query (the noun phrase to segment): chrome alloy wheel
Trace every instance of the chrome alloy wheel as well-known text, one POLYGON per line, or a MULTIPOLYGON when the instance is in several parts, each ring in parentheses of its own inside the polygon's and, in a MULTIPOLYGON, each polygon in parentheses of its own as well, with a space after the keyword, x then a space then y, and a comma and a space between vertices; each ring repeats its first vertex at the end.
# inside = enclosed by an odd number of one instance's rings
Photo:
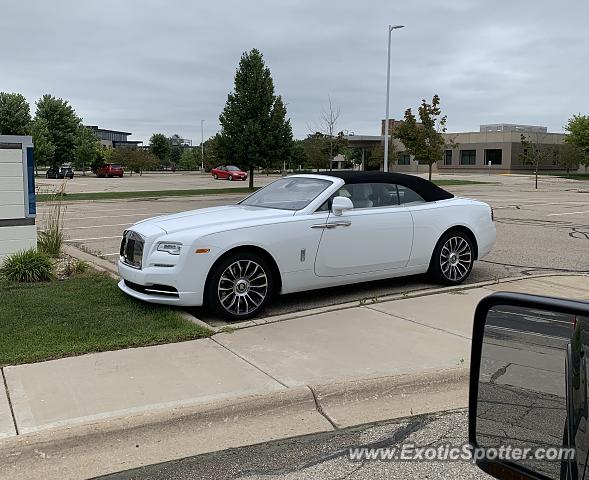
POLYGON ((468 273, 472 263, 472 253, 470 244, 462 237, 456 236, 448 239, 441 249, 440 256, 440 265, 442 274, 449 280, 453 282, 461 281, 468 273))
POLYGON ((257 262, 250 260, 238 260, 227 267, 222 273, 218 283, 217 289, 218 299, 225 310, 234 315, 246 315, 257 309, 265 299, 268 293, 268 278, 263 268, 257 262))

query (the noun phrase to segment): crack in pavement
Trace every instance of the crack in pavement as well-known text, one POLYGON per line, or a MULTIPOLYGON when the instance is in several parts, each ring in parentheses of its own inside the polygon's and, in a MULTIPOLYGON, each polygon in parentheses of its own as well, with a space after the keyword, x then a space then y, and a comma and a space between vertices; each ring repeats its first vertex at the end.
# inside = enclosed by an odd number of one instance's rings
POLYGON ((496 380, 505 374, 508 368, 513 363, 509 363, 503 367, 499 368, 497 371, 492 374, 489 383, 493 384, 496 383, 496 380))

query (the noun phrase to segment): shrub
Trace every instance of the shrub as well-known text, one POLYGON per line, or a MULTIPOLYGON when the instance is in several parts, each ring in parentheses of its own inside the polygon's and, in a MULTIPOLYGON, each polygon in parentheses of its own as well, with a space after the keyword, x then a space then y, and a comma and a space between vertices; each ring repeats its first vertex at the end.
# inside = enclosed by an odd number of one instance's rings
POLYGON ((65 277, 69 277, 87 272, 90 266, 84 261, 77 259, 69 258, 66 262, 63 267, 62 273, 65 277))
POLYGON ((51 258, 46 254, 40 251, 33 249, 21 251, 7 257, 0 268, 0 275, 6 280, 12 282, 33 282, 48 281, 55 278, 54 264, 51 258))

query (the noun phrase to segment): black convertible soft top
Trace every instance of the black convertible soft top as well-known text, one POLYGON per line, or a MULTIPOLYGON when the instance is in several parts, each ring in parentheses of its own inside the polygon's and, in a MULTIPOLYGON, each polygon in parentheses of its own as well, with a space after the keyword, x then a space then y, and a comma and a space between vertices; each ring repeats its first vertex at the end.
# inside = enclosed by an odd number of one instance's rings
POLYGON ((385 183, 401 185, 411 189, 420 195, 424 200, 428 202, 453 198, 454 195, 427 180, 417 176, 391 172, 371 171, 340 171, 336 172, 322 173, 324 175, 343 179, 346 184, 369 183, 385 183))

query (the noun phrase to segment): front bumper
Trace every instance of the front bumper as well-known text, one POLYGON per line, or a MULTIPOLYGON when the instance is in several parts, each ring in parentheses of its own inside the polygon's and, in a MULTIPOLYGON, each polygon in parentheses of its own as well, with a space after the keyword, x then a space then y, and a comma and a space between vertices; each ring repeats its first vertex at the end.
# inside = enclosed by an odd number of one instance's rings
POLYGON ((190 277, 183 274, 179 266, 169 268, 149 267, 142 269, 132 268, 119 260, 118 265, 119 274, 122 278, 118 285, 121 290, 132 297, 148 302, 161 304, 181 306, 203 306, 203 289, 193 288, 200 285, 204 286, 204 278, 200 281, 194 275, 190 277), (167 289, 161 287, 168 287, 169 292, 157 293, 167 289))

